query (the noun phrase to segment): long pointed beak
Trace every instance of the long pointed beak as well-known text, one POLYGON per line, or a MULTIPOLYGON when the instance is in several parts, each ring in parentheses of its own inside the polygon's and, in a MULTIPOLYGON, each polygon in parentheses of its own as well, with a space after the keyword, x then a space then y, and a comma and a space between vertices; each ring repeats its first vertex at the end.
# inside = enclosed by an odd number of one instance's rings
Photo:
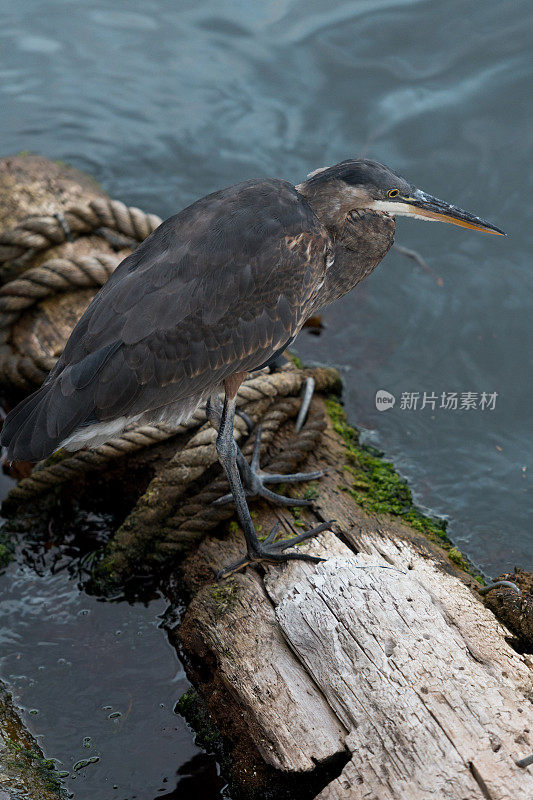
POLYGON ((463 227, 498 235, 506 235, 503 231, 485 220, 457 207, 442 201, 417 189, 412 196, 401 198, 409 210, 406 214, 451 223, 463 227))

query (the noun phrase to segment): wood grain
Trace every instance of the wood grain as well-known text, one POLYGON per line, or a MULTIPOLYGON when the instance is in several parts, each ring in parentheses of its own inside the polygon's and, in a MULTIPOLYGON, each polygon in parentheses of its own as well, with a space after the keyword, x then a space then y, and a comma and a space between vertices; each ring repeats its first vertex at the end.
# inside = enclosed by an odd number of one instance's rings
MULTIPOLYGON (((323 444, 308 466, 332 464, 304 526, 334 517, 340 537, 328 532, 302 547, 328 560, 317 566, 301 562, 244 573, 223 584, 213 584, 213 572, 242 552, 242 538, 234 532, 225 541, 210 536, 183 565, 182 577, 195 596, 177 633, 189 660, 189 674, 207 702, 212 717, 229 739, 239 743, 246 736, 261 759, 287 775, 308 774, 322 758, 346 756, 336 777, 310 795, 321 800, 507 800, 529 800, 533 795, 533 775, 514 763, 533 751, 532 684, 531 661, 508 645, 508 632, 479 600, 473 580, 451 563, 444 552, 417 532, 389 517, 365 514, 343 490, 342 441, 329 424, 323 444)), ((299 532, 289 511, 258 505, 255 519, 265 532, 278 519, 287 534, 299 532)))

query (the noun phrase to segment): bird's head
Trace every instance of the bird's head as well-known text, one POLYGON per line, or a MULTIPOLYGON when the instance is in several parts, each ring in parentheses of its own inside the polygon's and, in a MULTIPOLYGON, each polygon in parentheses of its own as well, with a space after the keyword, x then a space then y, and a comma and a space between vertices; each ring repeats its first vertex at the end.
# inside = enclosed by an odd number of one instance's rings
POLYGON ((381 212, 394 216, 406 216, 427 221, 441 221, 472 229, 505 236, 503 231, 486 221, 470 213, 436 198, 415 187, 387 167, 375 161, 364 159, 350 159, 333 166, 319 169, 309 174, 306 181, 296 188, 307 197, 313 206, 317 205, 331 219, 344 217, 352 211, 368 210, 381 212))

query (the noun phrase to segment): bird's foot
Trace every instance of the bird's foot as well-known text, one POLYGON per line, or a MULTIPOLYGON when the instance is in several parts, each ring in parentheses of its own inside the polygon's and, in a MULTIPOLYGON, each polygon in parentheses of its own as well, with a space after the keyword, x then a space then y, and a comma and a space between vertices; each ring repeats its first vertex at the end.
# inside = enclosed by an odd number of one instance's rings
POLYGON ((217 579, 226 578, 230 575, 241 571, 250 565, 256 563, 279 564, 291 560, 301 560, 316 563, 326 560, 320 557, 298 552, 289 553, 283 552, 287 549, 303 542, 330 528, 334 521, 333 519, 299 535, 288 539, 275 540, 279 530, 279 522, 274 526, 266 539, 249 549, 245 557, 227 566, 218 572, 217 579))
MULTIPOLYGON (((239 450, 237 461, 242 483, 246 496, 260 496, 279 505, 294 506, 306 506, 311 505, 311 501, 304 499, 287 497, 270 490, 267 485, 272 484, 294 483, 315 480, 326 474, 323 470, 311 472, 286 474, 264 472, 259 465, 262 427, 258 424, 252 458, 250 465, 239 450)), ((229 493, 214 501, 214 505, 221 505, 233 501, 233 495, 229 493)))

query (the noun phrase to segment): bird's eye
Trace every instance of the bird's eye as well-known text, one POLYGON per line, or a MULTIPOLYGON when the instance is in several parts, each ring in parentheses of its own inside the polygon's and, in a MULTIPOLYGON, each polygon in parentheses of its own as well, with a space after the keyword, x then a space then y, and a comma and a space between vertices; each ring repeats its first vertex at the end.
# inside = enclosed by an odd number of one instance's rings
POLYGON ((397 189, 391 189, 388 193, 388 197, 390 198, 394 198, 398 196, 399 194, 399 190, 397 189))

